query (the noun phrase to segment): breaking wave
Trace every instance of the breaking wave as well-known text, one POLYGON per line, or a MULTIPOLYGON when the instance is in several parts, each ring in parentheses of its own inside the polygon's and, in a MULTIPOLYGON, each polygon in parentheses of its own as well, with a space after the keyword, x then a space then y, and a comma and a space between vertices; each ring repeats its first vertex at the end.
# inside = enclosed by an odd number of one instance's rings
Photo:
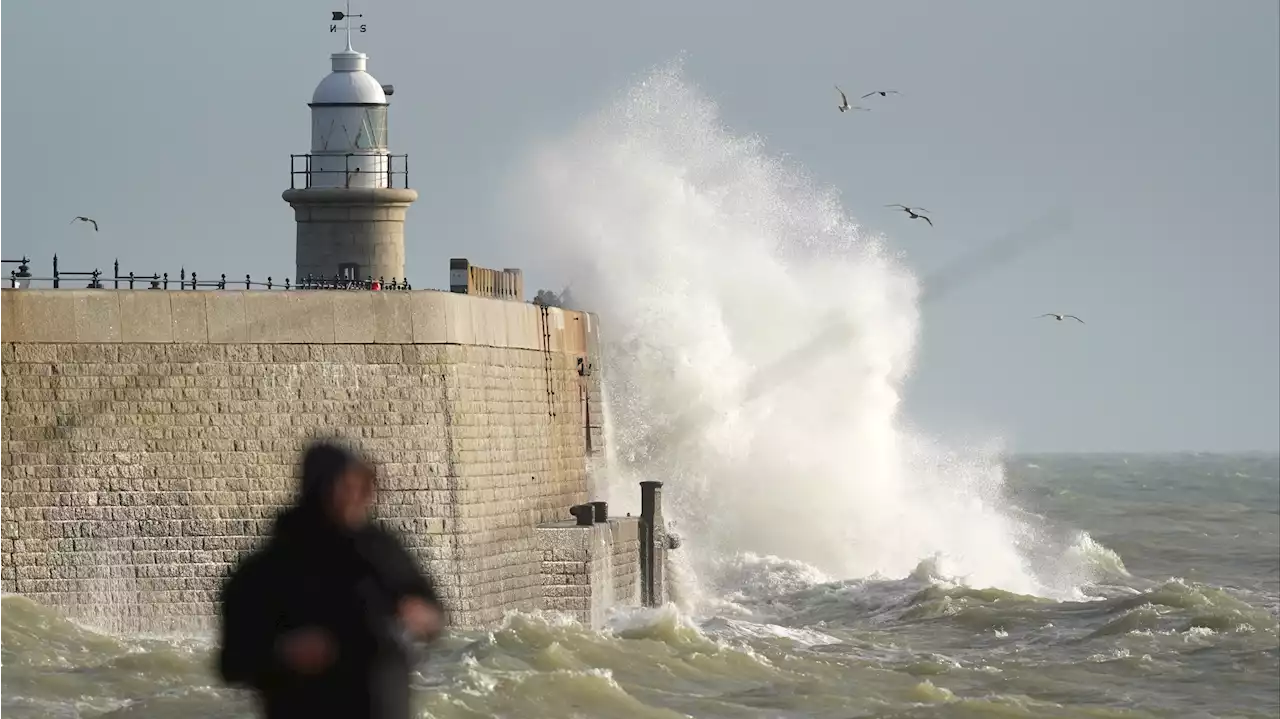
POLYGON ((613 460, 606 472, 606 498, 615 505, 634 506, 638 479, 664 479, 670 515, 688 542, 689 573, 712 598, 735 583, 722 570, 727 559, 738 556, 783 556, 828 577, 905 577, 926 560, 936 574, 965 584, 1043 596, 1072 597, 1092 578, 1093 562, 1007 504, 998 447, 953 449, 907 431, 899 414, 900 391, 911 370, 920 321, 917 280, 878 237, 870 236, 842 209, 838 195, 767 152, 760 138, 734 133, 720 119, 716 105, 686 80, 678 63, 656 69, 609 106, 534 154, 519 185, 521 227, 532 233, 560 273, 570 272, 575 298, 602 316, 613 460), (788 353, 822 335, 837 338, 824 349, 788 358, 788 353))

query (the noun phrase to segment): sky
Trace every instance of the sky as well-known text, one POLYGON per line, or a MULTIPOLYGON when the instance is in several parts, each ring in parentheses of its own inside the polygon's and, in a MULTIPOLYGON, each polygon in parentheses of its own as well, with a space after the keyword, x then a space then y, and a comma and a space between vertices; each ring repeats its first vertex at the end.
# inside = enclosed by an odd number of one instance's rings
MULTIPOLYGON (((838 188, 847 211, 872 232, 883 233, 922 277, 979 245, 1060 208, 1072 216, 1069 232, 924 308, 918 362, 905 390, 905 417, 929 433, 978 442, 995 435, 1018 451, 1276 450, 1280 437, 1280 8, 1274 0, 1082 0, 1078 2, 864 0, 644 2, 439 3, 377 0, 356 3, 370 30, 356 42, 379 81, 393 84, 391 151, 411 155, 411 183, 420 194, 406 226, 409 277, 419 286, 446 287, 448 258, 462 255, 490 268, 513 266, 510 227, 497 216, 503 188, 532 146, 568 130, 654 66, 683 55, 686 75, 720 105, 726 123, 764 138, 769 150, 803 166, 821 184, 838 188), (891 86, 904 92, 882 111, 858 114, 856 131, 834 108, 834 82, 853 92, 891 86), (883 209, 896 201, 930 208, 939 225, 933 229, 883 209), (1085 327, 1030 319, 1049 310, 1078 314, 1085 327)), ((288 185, 288 154, 306 152, 309 140, 308 100, 340 42, 327 31, 330 4, 301 0, 236 5, 150 0, 30 0, 3 3, 0 67, 3 184, 0 233, 5 259, 29 254, 42 275, 55 251, 66 269, 108 268, 117 256, 124 271, 290 275, 294 249, 293 213, 279 196, 288 185), (100 234, 68 220, 83 213, 101 221, 100 234)), ((565 278, 531 274, 525 289, 558 288, 565 278)))

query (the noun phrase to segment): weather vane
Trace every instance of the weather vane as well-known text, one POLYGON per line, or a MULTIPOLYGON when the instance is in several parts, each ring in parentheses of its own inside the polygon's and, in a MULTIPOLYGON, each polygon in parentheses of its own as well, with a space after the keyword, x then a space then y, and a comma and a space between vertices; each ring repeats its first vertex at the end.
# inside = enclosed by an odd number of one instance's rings
MULTIPOLYGON (((350 11, 350 0, 347 0, 345 12, 341 11, 332 11, 329 32, 334 33, 338 31, 339 27, 337 23, 345 20, 345 28, 348 48, 350 48, 350 38, 352 29, 351 18, 363 18, 363 14, 352 14, 350 11)), ((363 33, 367 32, 367 24, 361 23, 358 27, 358 32, 363 33)))

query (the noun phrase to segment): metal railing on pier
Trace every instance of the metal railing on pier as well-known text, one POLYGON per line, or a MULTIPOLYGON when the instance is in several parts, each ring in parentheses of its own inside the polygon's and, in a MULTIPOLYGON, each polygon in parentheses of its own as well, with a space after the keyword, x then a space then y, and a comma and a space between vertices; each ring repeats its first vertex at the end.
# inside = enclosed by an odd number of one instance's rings
POLYGON ((396 291, 413 289, 406 278, 358 278, 336 274, 331 277, 308 275, 296 279, 287 277, 279 281, 270 276, 256 280, 249 274, 229 277, 226 273, 215 275, 199 275, 194 271, 188 272, 184 267, 173 277, 168 272, 145 274, 133 272, 122 273, 119 260, 114 261, 111 275, 97 268, 89 270, 67 270, 60 268, 59 257, 53 255, 51 276, 36 276, 31 271, 31 260, 25 256, 18 260, 2 260, 4 265, 18 265, 9 272, 9 288, 21 289, 38 287, 104 289, 211 290, 253 289, 266 290, 299 290, 396 291))

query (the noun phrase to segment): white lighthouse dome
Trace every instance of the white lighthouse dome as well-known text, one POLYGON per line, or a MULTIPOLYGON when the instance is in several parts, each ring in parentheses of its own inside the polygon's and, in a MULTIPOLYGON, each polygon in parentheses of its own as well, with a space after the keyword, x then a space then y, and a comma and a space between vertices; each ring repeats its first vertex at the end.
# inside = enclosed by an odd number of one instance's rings
POLYGON ((348 49, 332 54, 332 72, 323 79, 316 88, 311 101, 313 105, 350 105, 387 104, 386 94, 380 83, 366 71, 367 55, 348 49))

